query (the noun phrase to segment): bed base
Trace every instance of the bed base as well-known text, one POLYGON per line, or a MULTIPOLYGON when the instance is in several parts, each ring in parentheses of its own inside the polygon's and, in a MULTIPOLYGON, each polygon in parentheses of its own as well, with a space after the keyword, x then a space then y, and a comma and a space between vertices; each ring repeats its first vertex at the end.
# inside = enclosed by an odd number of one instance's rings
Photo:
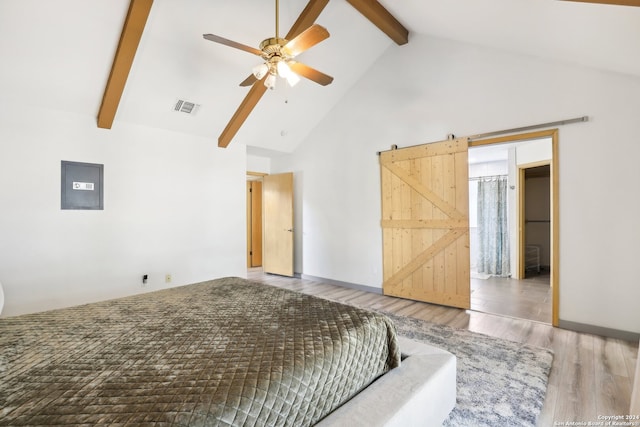
POLYGON ((456 404, 456 357, 444 350, 399 336, 399 342, 403 357, 402 365, 384 375, 318 423, 317 427, 337 427, 347 425, 351 427, 366 427, 381 426, 388 427, 425 426, 440 426, 456 404))

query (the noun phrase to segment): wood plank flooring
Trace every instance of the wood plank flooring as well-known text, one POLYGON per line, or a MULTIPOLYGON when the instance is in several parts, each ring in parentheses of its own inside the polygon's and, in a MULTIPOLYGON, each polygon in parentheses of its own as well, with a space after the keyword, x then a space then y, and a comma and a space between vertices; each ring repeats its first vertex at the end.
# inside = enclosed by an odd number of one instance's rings
POLYGON ((548 272, 544 274, 535 274, 522 280, 518 280, 510 278, 492 277, 484 279, 471 278, 471 310, 502 315, 548 323, 552 323, 552 298, 550 284, 550 277, 548 272))
POLYGON ((555 352, 549 380, 546 399, 537 424, 542 427, 551 426, 555 423, 578 422, 597 422, 599 415, 623 415, 629 413, 630 399, 638 350, 638 343, 564 330, 539 322, 446 307, 396 298, 337 286, 323 282, 264 274, 260 268, 248 270, 248 279, 366 308, 380 309, 400 315, 413 317, 523 343, 549 348, 555 352))

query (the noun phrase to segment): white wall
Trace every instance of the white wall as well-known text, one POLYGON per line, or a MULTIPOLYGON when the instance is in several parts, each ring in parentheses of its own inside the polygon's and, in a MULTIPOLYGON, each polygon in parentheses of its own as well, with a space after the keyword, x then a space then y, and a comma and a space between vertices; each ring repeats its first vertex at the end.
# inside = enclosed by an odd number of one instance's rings
POLYGON ((306 274, 365 285, 381 287, 381 265, 380 195, 377 151, 388 149, 391 144, 403 146, 445 139, 449 133, 461 136, 588 115, 592 121, 561 127, 559 136, 560 224, 560 319, 640 333, 640 312, 635 305, 640 299, 640 289, 635 282, 640 228, 637 221, 640 199, 635 195, 640 176, 637 160, 640 150, 636 135, 640 134, 640 122, 636 117, 640 107, 640 78, 552 62, 456 42, 414 35, 404 47, 392 46, 325 119, 293 155, 273 161, 273 172, 291 170, 296 172, 297 270, 306 274))
POLYGON ((116 121, 112 130, 97 129, 95 117, 31 108, 22 110, 0 103, 0 280, 3 284, 6 298, 3 316, 42 310, 154 290, 230 275, 245 276, 245 219, 240 213, 245 212, 245 146, 238 145, 219 150, 215 140, 130 125, 116 121), (72 211, 60 209, 60 160, 87 162, 104 164, 104 211, 72 211), (141 287, 142 274, 149 274, 148 286, 141 287), (164 276, 172 273, 172 284, 164 284, 164 276))
POLYGON ((546 138, 542 139, 516 145, 516 161, 517 165, 522 166, 529 164, 541 162, 552 159, 553 155, 552 150, 552 142, 551 138, 546 138))
POLYGON ((269 173, 271 169, 271 159, 267 157, 258 156, 254 155, 247 155, 247 164, 246 169, 248 172, 269 173))

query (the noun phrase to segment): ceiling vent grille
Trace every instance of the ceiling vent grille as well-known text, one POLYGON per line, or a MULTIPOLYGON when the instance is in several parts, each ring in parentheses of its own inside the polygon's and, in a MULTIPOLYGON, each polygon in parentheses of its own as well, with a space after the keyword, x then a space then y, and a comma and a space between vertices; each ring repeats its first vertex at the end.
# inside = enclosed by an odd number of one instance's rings
POLYGON ((177 101, 174 107, 174 111, 178 112, 182 112, 187 114, 194 115, 196 112, 198 108, 198 104, 193 103, 193 102, 182 100, 177 100, 177 101))

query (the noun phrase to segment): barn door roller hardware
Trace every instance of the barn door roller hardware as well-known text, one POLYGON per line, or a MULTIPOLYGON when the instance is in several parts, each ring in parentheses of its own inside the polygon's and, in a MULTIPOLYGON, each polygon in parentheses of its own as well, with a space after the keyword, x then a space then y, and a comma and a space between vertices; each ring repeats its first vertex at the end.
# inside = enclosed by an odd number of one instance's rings
POLYGON ((539 124, 516 128, 502 130, 468 136, 468 140, 474 140, 486 138, 494 136, 512 133, 516 133, 539 129, 547 128, 576 123, 582 122, 586 122, 589 120, 588 116, 583 116, 581 117, 558 121, 539 124))
MULTIPOLYGON (((541 129, 589 121, 589 116, 583 116, 575 118, 539 124, 515 128, 508 129, 473 135, 465 137, 468 141, 477 140, 499 135, 523 132, 532 130, 541 129)), ((395 144, 391 146, 391 150, 395 150, 399 148, 409 148, 417 145, 415 145, 404 147, 399 147, 395 144)), ((447 134, 447 140, 451 140, 455 139, 455 134, 447 134)), ((376 152, 379 156, 382 152, 382 151, 376 152)), ((418 145, 422 145, 425 143, 417 144, 418 145)))

